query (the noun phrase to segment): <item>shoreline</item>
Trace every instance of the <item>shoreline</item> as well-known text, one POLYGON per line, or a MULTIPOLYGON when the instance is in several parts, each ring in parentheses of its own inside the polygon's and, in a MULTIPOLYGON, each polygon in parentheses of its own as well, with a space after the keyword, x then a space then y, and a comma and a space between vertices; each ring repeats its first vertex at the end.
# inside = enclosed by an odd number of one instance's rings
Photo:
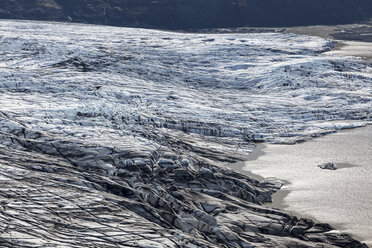
POLYGON ((296 34, 303 35, 317 36, 322 38, 335 40, 337 43, 331 51, 325 52, 325 54, 330 54, 348 56, 353 56, 358 57, 362 59, 368 63, 372 64, 372 25, 370 22, 365 24, 359 24, 337 25, 329 26, 325 25, 298 27, 293 27, 285 28, 285 33, 292 33, 296 34))
POLYGON ((358 57, 370 64, 372 64, 372 43, 368 42, 350 41, 340 40, 336 40, 336 44, 334 48, 330 51, 329 51, 324 54, 331 54, 338 55, 353 56, 358 57))
MULTIPOLYGON (((361 242, 365 242, 369 248, 372 242, 362 234, 358 235, 358 233, 351 233, 346 226, 353 223, 337 223, 337 220, 332 221, 326 220, 320 221, 321 218, 316 217, 312 214, 307 213, 303 211, 290 209, 290 202, 288 202, 288 198, 291 193, 299 193, 293 185, 293 180, 283 180, 279 177, 274 177, 277 179, 283 182, 282 188, 272 194, 272 202, 264 204, 264 207, 280 209, 300 218, 305 218, 310 219, 318 223, 328 223, 337 231, 344 233, 348 233, 361 242)), ((249 156, 247 160, 243 162, 238 162, 228 167, 238 172, 261 181, 266 179, 260 172, 253 172, 257 169, 251 170, 248 166, 247 162, 252 161, 256 162, 266 156, 270 156, 264 150, 270 146, 287 146, 292 147, 298 145, 303 145, 315 140, 316 141, 323 138, 329 137, 329 135, 319 137, 319 139, 312 139, 302 143, 291 145, 272 145, 265 143, 259 143, 252 152, 252 156, 249 156)), ((372 127, 369 123, 368 125, 351 129, 345 129, 339 130, 332 135, 345 135, 356 130, 364 131, 372 127)), ((354 168, 360 167, 358 165, 347 163, 337 163, 339 166, 338 170, 354 168)), ((355 223, 355 225, 359 225, 359 223, 355 223)), ((328 172, 325 170, 324 174, 328 172)), ((269 176, 269 178, 275 176, 269 176)), ((313 186, 315 189, 316 185, 313 186)))

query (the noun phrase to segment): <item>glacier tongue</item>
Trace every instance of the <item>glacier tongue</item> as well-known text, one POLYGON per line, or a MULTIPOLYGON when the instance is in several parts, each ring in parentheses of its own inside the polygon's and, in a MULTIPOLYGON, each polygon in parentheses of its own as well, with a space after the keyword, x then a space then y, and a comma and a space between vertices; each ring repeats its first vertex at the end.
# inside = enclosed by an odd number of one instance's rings
POLYGON ((126 247, 138 244, 146 247, 183 245, 196 247, 223 244, 230 246, 252 247, 263 242, 268 245, 313 245, 317 242, 337 245, 334 240, 335 235, 345 242, 356 242, 346 235, 329 232, 330 227, 298 219, 280 211, 264 208, 258 204, 270 200, 270 194, 279 188, 278 183, 268 182, 262 183, 222 168, 222 163, 243 160, 246 154, 254 148, 254 142, 291 143, 304 140, 341 129, 365 125, 371 121, 372 67, 356 58, 325 55, 321 53, 330 50, 335 43, 320 38, 279 33, 245 34, 189 34, 140 29, 71 24, 61 24, 2 20, 0 24, 0 146, 1 182, 8 185, 0 190, 3 208, 0 227, 6 229, 0 236, 7 245, 29 245, 42 244, 78 247, 91 241, 93 245, 120 246, 126 247), (71 241, 65 241, 71 230, 75 236, 71 241), (30 230, 31 225, 43 226, 40 230, 30 230))

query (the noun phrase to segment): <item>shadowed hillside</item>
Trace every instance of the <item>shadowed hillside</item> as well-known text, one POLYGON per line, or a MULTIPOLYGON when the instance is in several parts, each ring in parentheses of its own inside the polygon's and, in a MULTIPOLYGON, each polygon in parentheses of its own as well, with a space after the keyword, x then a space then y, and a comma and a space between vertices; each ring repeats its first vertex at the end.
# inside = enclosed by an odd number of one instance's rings
POLYGON ((129 26, 152 27, 172 29, 205 28, 247 26, 283 26, 329 24, 342 24, 363 21, 372 18, 372 0, 366 0, 246 0, 144 0, 2 0, 0 8, 0 18, 66 21, 80 22, 121 26, 129 26))

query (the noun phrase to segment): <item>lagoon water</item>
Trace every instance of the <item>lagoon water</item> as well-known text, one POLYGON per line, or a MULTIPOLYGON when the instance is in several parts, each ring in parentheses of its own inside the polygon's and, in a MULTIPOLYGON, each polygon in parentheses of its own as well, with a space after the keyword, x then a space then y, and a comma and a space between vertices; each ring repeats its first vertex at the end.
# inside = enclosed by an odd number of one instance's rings
POLYGON ((309 217, 318 221, 329 223, 338 229, 351 234, 368 245, 372 246, 372 125, 366 127, 342 131, 295 145, 280 145, 260 144, 245 165, 244 170, 265 177, 275 177, 286 182, 282 189, 274 195, 274 203, 270 206, 280 208, 293 213, 300 217, 309 217), (340 167, 336 170, 324 170, 317 167, 318 163, 332 161, 340 167))

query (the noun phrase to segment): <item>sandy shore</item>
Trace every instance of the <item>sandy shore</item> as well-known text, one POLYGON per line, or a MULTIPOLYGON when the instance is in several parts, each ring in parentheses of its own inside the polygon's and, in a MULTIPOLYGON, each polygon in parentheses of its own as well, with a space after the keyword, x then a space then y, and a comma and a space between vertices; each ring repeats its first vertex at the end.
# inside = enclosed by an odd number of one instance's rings
POLYGON ((368 42, 350 41, 338 41, 338 42, 335 47, 332 51, 326 52, 326 54, 342 55, 349 56, 354 56, 359 57, 368 62, 368 63, 372 63, 372 43, 368 42))
POLYGON ((372 246, 372 213, 369 208, 372 204, 372 183, 370 179, 372 175, 372 139, 372 126, 366 127, 349 130, 345 130, 296 145, 281 145, 259 144, 246 163, 239 163, 232 165, 232 168, 245 174, 261 180, 265 177, 277 177, 285 182, 284 188, 273 195, 273 203, 267 206, 283 209, 290 212, 297 216, 309 218, 330 224, 339 230, 350 233, 356 238, 372 246), (336 171, 323 170, 317 167, 317 163, 333 161, 340 166, 336 171))

